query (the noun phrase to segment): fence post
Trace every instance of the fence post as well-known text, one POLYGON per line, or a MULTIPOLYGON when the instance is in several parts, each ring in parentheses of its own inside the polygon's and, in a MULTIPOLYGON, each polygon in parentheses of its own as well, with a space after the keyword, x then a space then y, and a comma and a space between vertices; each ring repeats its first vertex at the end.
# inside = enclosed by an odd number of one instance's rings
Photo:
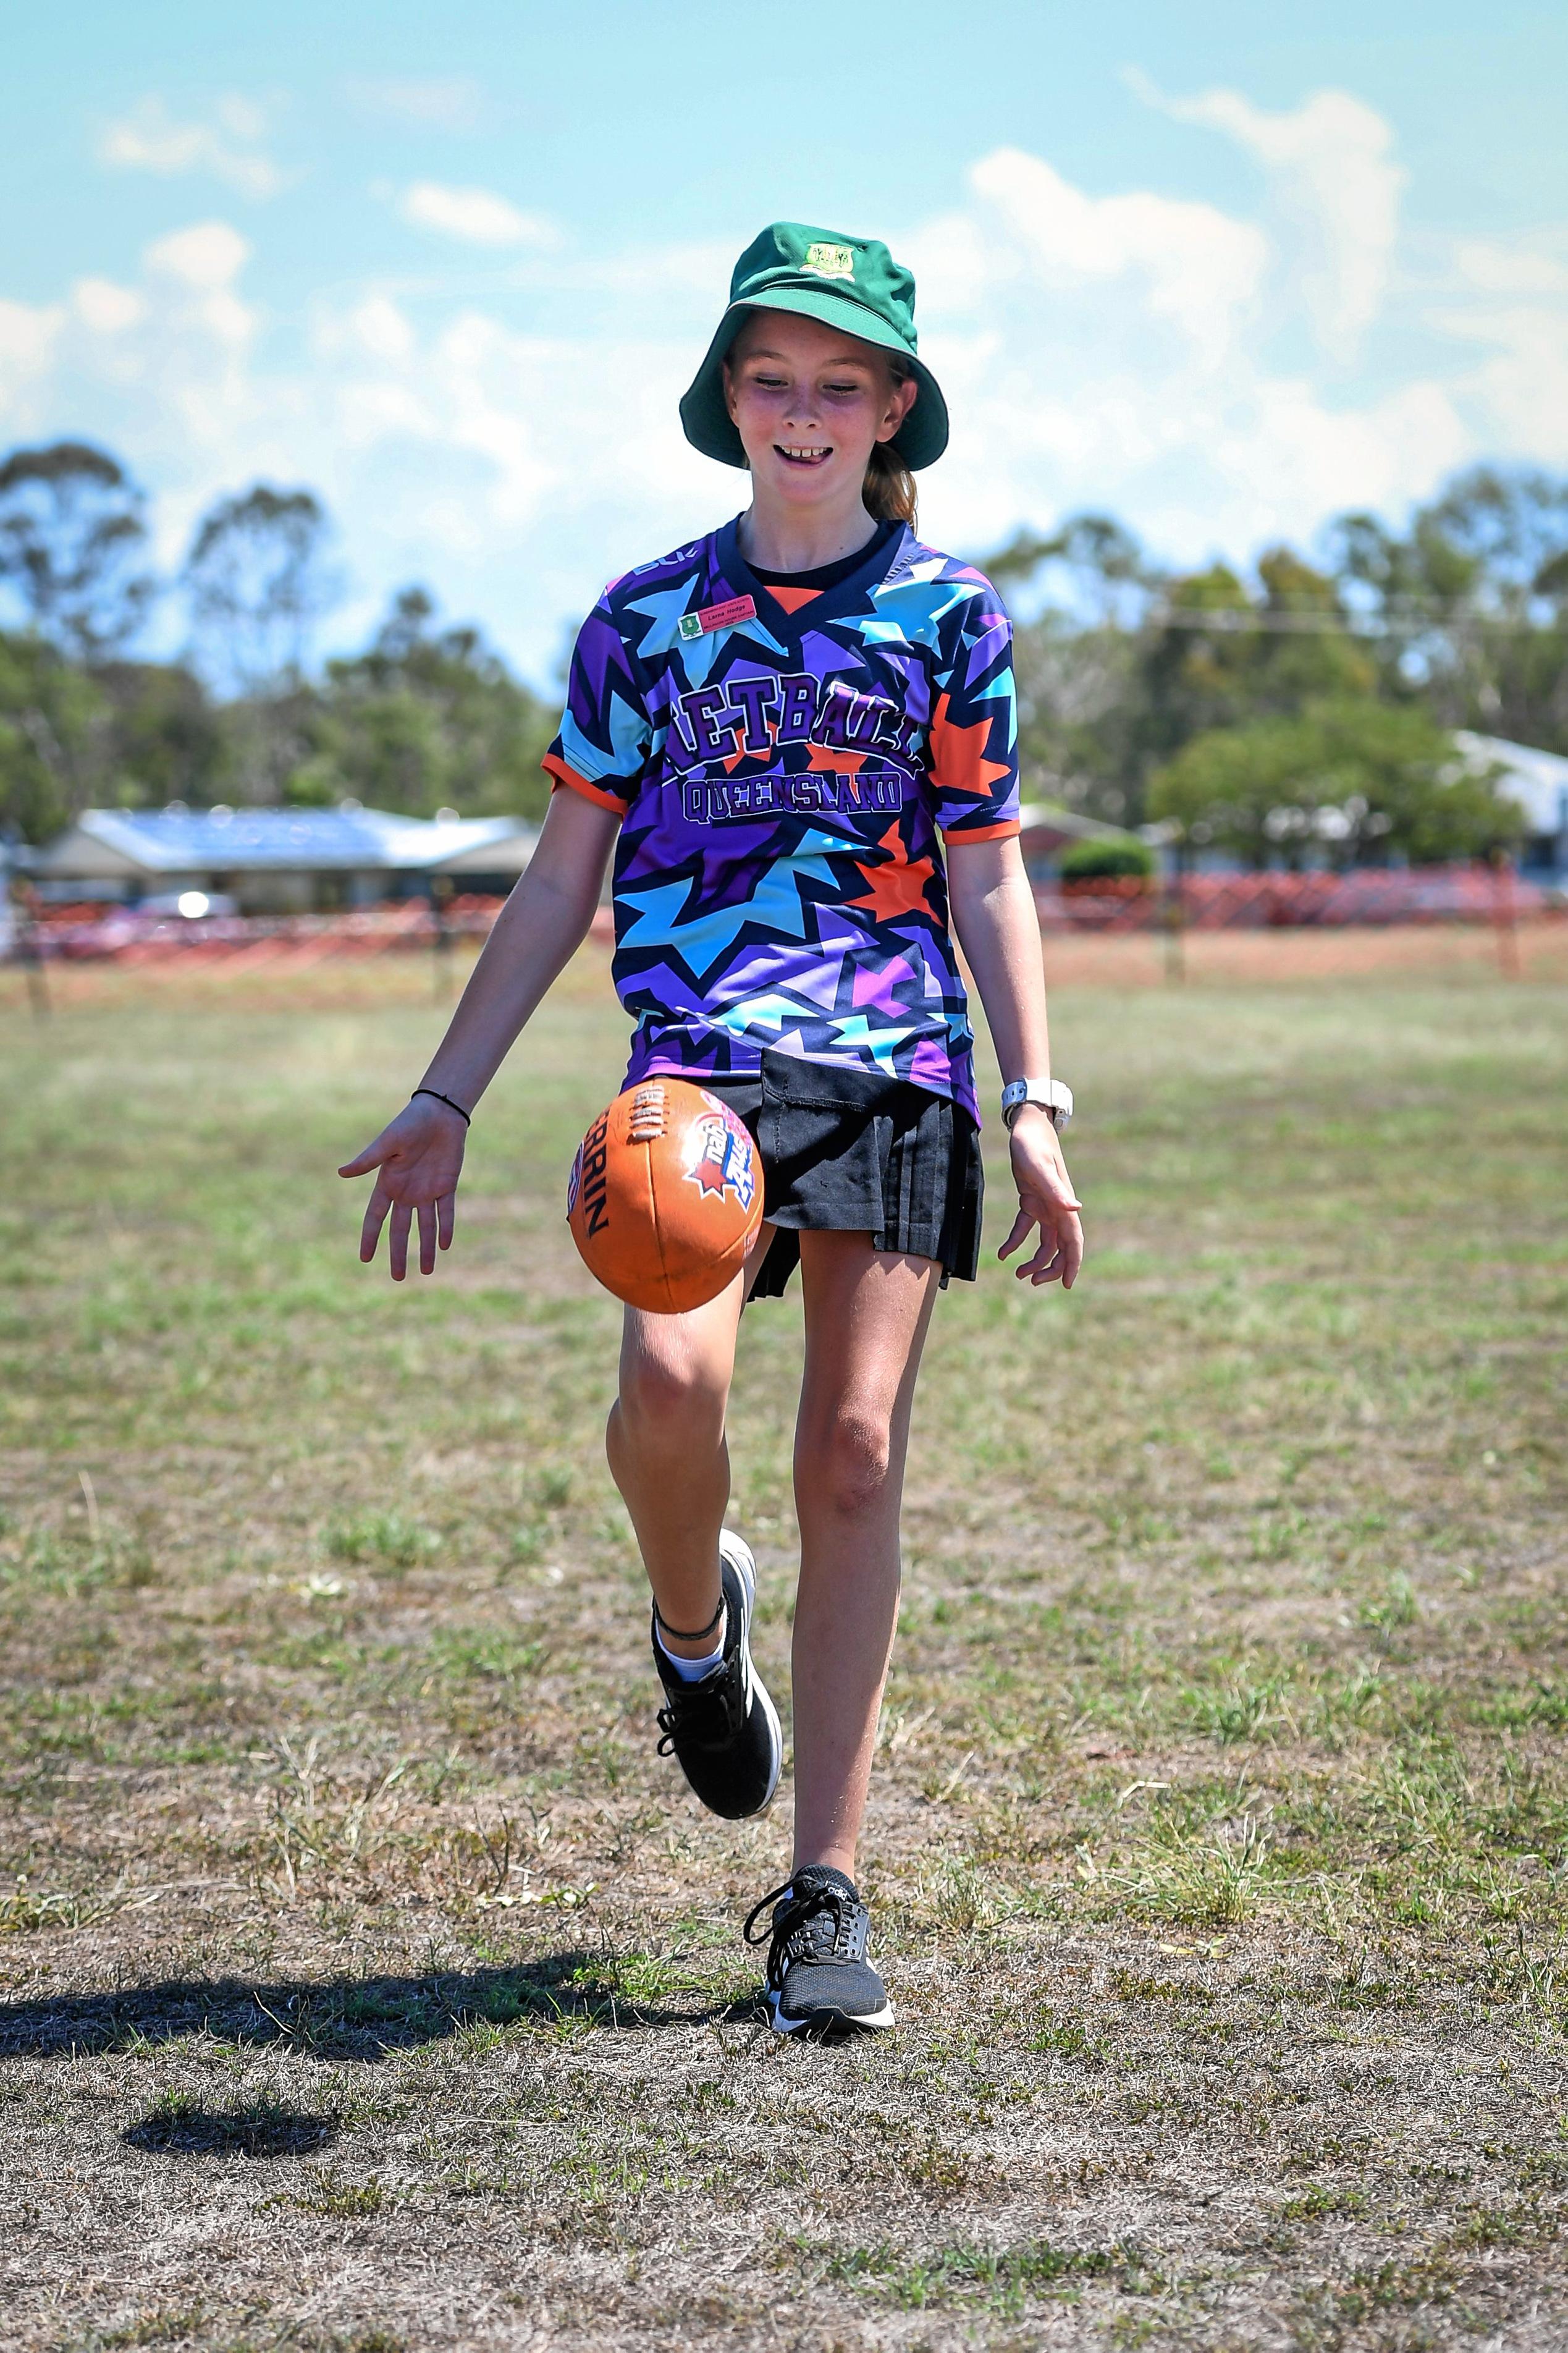
POLYGON ((1184 947, 1184 910, 1182 893, 1182 876, 1174 858, 1168 855, 1163 883, 1161 913, 1164 934, 1164 976, 1167 985, 1182 984, 1185 977, 1184 947))
POLYGON ((453 943, 449 909, 455 888, 449 878, 438 875, 433 879, 430 892, 431 912, 434 923, 433 950, 434 996, 438 1002, 446 1002, 451 995, 453 943))
POLYGON ((43 928, 38 920, 38 894, 28 882, 18 882, 12 886, 12 955, 25 974, 32 1014, 36 1021, 47 1018, 52 1010, 43 950, 43 928))
POLYGON ((1500 971, 1506 979, 1518 980, 1521 975, 1517 931, 1517 910, 1514 889, 1514 871, 1512 859, 1505 852, 1497 852, 1493 863, 1493 916, 1500 971))

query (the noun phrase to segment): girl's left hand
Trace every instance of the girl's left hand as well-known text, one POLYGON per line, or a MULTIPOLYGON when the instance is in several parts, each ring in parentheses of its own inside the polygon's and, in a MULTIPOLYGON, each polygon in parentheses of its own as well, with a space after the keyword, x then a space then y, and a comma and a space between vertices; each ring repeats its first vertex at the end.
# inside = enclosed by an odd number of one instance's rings
POLYGON ((997 1255, 1004 1260, 1026 1241, 1032 1229, 1038 1227, 1038 1241, 1032 1257, 1015 1270, 1019 1279, 1027 1277, 1035 1286, 1059 1280, 1065 1289, 1071 1289, 1082 1261, 1084 1246, 1079 1213, 1082 1208, 1068 1176, 1056 1127, 1043 1108, 1026 1103, 1015 1117, 1010 1137, 1011 1163, 1021 1205, 1012 1229, 997 1255))

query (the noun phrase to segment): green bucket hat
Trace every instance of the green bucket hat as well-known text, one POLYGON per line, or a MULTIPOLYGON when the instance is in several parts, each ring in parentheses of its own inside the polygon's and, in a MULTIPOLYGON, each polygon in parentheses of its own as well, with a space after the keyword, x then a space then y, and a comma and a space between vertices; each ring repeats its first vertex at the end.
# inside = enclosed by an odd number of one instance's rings
POLYGON ((776 222, 764 230, 742 255, 732 273, 728 307, 693 382, 679 406, 686 438, 705 455, 739 468, 746 463, 742 444, 725 403, 721 364, 747 311, 755 309, 787 311, 817 320, 895 353, 906 362, 919 386, 919 396, 890 445, 912 470, 928 466, 942 454, 950 433, 946 406, 939 385, 917 355, 913 278, 878 239, 856 238, 793 222, 776 222))

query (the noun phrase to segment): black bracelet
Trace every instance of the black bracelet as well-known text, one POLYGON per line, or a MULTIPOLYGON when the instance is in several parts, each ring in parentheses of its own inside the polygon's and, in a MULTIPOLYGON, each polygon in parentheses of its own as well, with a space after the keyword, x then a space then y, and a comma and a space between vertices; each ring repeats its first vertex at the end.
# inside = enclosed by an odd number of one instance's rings
POLYGON ((655 1602, 654 1615, 660 1629, 673 1639, 687 1641, 697 1641, 710 1636, 717 1629, 725 1610, 725 1599, 721 1589, 719 1603, 711 1619, 704 1628, 690 1633, 668 1626, 655 1602))
POLYGON ((453 1110, 463 1119, 466 1126, 471 1125, 471 1115, 451 1099, 437 1091, 424 1087, 414 1090, 410 1102, 423 1094, 441 1102, 453 1110))

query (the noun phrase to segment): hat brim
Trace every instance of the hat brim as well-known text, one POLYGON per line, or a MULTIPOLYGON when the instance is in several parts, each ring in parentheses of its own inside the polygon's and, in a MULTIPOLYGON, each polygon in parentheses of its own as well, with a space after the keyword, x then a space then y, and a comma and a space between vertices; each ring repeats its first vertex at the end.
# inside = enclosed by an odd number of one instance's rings
POLYGON ((910 353, 897 332, 860 304, 827 289, 784 288, 765 290, 727 308, 694 380, 679 406, 686 438, 705 455, 734 467, 745 467, 745 452, 725 401, 722 364, 746 313, 760 309, 784 311, 812 318, 888 351, 905 363, 919 387, 918 397, 890 445, 913 471, 930 465, 942 454, 949 438, 948 412, 942 390, 929 369, 910 353))

